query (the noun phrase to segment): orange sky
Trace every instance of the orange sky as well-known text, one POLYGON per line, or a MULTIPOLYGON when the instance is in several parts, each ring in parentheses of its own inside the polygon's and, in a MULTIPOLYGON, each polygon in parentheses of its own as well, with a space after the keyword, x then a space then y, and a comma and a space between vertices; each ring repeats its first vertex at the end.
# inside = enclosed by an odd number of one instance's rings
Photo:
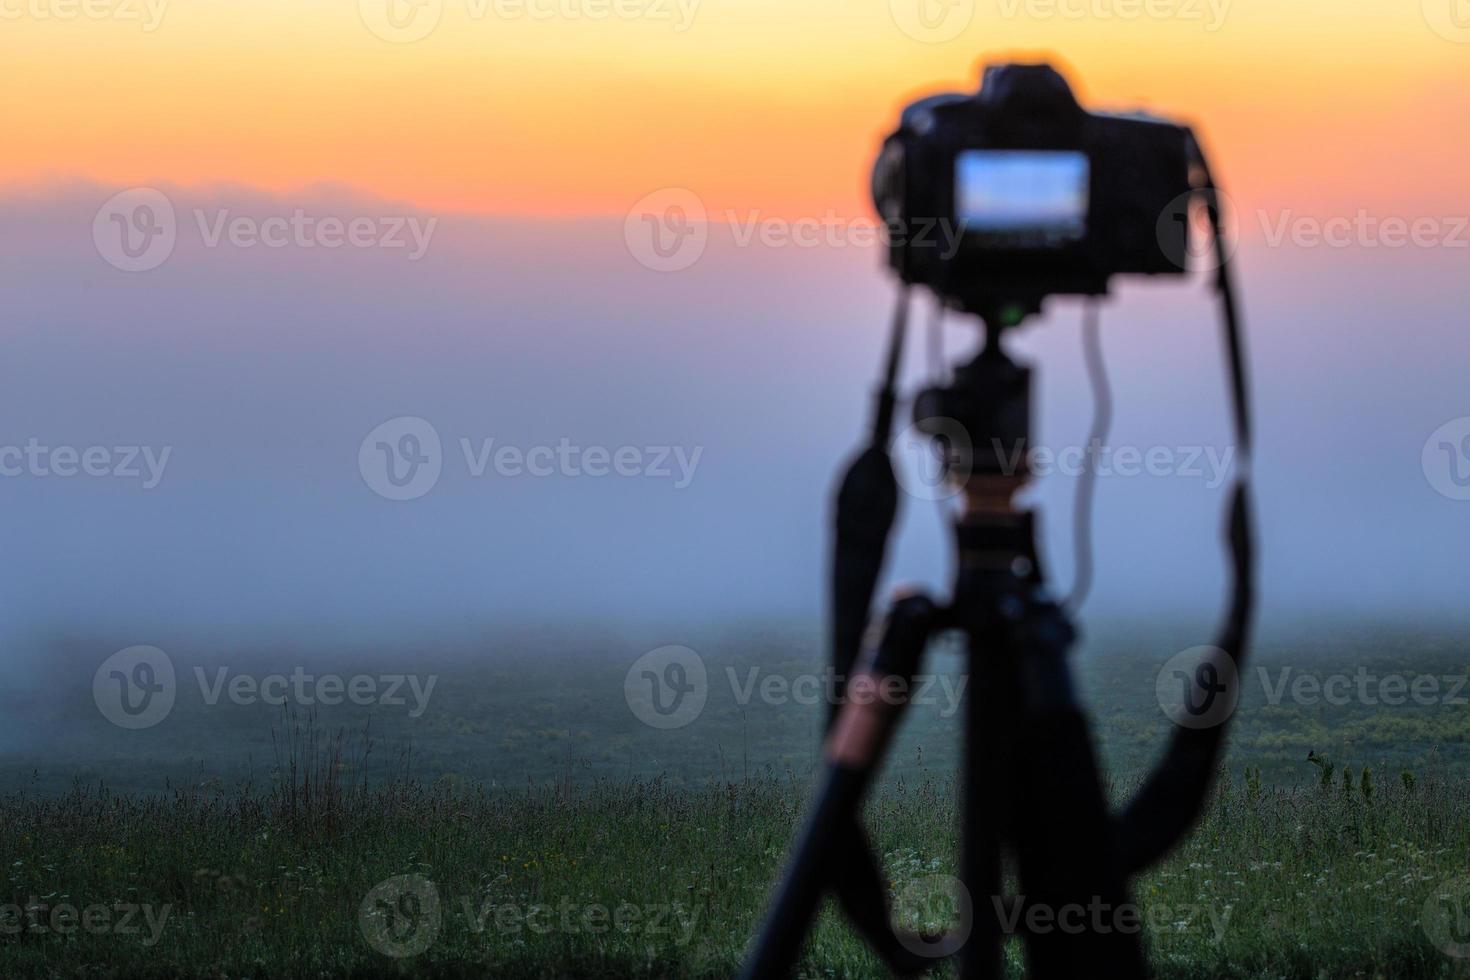
POLYGON ((1104 107, 1148 106, 1200 120, 1232 193, 1262 206, 1292 205, 1306 211, 1463 212, 1467 205, 1464 128, 1470 117, 1470 42, 1436 12, 1436 0, 1243 0, 923 0, 941 14, 973 12, 952 40, 929 44, 899 27, 915 0, 419 0, 443 9, 428 37, 407 43, 386 42, 369 27, 382 0, 0 0, 0 122, 6 135, 0 184, 74 174, 117 185, 243 183, 280 191, 330 180, 438 210, 551 215, 624 213, 632 201, 662 186, 689 187, 716 213, 726 209, 786 216, 869 215, 864 185, 874 144, 907 96, 941 87, 972 87, 979 58, 994 51, 1056 52, 1086 98, 1104 107), (641 15, 591 19, 586 2, 641 15), (82 2, 95 3, 99 15, 76 14, 82 2), (1130 16, 1147 3, 1158 15, 1130 16))

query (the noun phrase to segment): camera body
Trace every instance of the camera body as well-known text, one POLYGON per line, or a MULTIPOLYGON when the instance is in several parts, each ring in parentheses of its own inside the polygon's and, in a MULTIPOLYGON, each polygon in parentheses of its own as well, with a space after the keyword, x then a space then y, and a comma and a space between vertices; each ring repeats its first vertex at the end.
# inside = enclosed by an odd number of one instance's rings
POLYGON ((1009 63, 987 66, 977 95, 945 94, 923 98, 904 109, 899 128, 886 139, 873 171, 873 196, 889 234, 888 261, 905 282, 927 286, 955 308, 985 316, 1017 320, 1039 309, 1042 298, 1054 294, 1104 295, 1113 274, 1171 275, 1187 272, 1188 216, 1192 135, 1187 127, 1153 116, 1096 114, 1082 109, 1062 75, 1049 65, 1009 63))

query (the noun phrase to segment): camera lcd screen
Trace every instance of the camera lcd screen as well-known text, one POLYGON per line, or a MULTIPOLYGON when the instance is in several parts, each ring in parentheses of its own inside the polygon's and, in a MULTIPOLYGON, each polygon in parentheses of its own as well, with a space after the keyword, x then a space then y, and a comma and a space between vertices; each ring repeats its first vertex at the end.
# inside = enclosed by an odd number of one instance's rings
POLYGON ((955 180, 956 217, 964 233, 1026 245, 1058 244, 1082 238, 1086 233, 1088 210, 1090 169, 1088 157, 1082 152, 1054 151, 971 150, 957 154, 955 180))

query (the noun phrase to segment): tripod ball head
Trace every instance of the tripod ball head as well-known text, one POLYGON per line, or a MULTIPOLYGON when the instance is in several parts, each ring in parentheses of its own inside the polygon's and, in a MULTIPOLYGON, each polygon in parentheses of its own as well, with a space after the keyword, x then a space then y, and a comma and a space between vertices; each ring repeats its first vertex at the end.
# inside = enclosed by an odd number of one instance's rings
POLYGON ((974 360, 958 368, 950 385, 922 390, 914 401, 914 421, 916 429, 934 438, 950 480, 972 489, 978 477, 988 484, 1010 485, 1008 495, 1029 479, 1030 369, 1012 362, 997 343, 989 343, 974 360))

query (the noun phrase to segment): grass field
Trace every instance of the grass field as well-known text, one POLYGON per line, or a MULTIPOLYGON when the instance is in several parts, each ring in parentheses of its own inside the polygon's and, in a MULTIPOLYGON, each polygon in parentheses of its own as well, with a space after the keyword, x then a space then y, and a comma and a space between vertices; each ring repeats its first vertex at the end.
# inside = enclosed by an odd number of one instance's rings
MULTIPOLYGON (((139 800, 86 791, 50 800, 10 796, 0 809, 0 847, 8 858, 7 891, 22 908, 0 916, 0 955, 6 977, 513 977, 730 976, 757 919, 804 800, 799 787, 769 780, 688 788, 640 782, 462 796, 403 784, 368 791, 301 780, 298 793, 190 792, 139 800), (94 928, 77 928, 90 911, 94 928)), ((1365 795, 1360 777, 1344 786, 1271 790, 1237 780, 1223 786, 1197 835, 1163 867, 1138 882, 1136 899, 1160 975, 1183 977, 1449 977, 1457 963, 1434 944, 1447 926, 1420 922, 1438 891, 1470 868, 1470 797, 1463 783, 1382 781, 1365 795)), ((938 779, 890 785, 873 804, 868 817, 902 918, 935 914, 934 905, 904 900, 955 869, 952 784, 938 779)), ((828 915, 808 946, 803 975, 861 977, 883 974, 845 928, 828 915)))
MULTIPOLYGON (((733 973, 777 876, 808 794, 819 709, 767 697, 742 698, 751 667, 789 677, 814 669, 804 641, 769 636, 751 648, 709 651, 710 701, 697 720, 682 731, 654 731, 633 718, 621 694, 629 657, 415 667, 440 677, 426 711, 277 708, 190 700, 182 683, 175 712, 153 730, 120 733, 84 700, 11 698, 7 718, 21 720, 0 759, 0 859, 0 977, 722 977, 733 973)), ((1467 712, 1448 691, 1467 661, 1456 638, 1361 635, 1267 648, 1239 709, 1232 751, 1204 822, 1177 854, 1135 884, 1136 910, 1161 977, 1466 977, 1470 951, 1470 780, 1465 763, 1467 712), (1322 680, 1366 666, 1374 675, 1441 678, 1434 698, 1407 704, 1323 701, 1283 692, 1303 674, 1322 680)), ((913 716, 866 814, 900 919, 933 927, 957 913, 947 887, 956 859, 954 718, 943 697, 913 716)), ((1160 657, 1115 655, 1084 658, 1082 676, 1098 718, 1099 743, 1120 799, 1169 731, 1153 695, 1160 657)), ((807 946, 804 976, 882 976, 876 963, 830 912, 807 946)), ((934 668, 958 675, 958 655, 939 650, 934 668)), ((75 689, 86 693, 96 664, 81 663, 75 689)), ((1020 976, 1020 945, 1010 944, 1010 964, 1020 976)))

